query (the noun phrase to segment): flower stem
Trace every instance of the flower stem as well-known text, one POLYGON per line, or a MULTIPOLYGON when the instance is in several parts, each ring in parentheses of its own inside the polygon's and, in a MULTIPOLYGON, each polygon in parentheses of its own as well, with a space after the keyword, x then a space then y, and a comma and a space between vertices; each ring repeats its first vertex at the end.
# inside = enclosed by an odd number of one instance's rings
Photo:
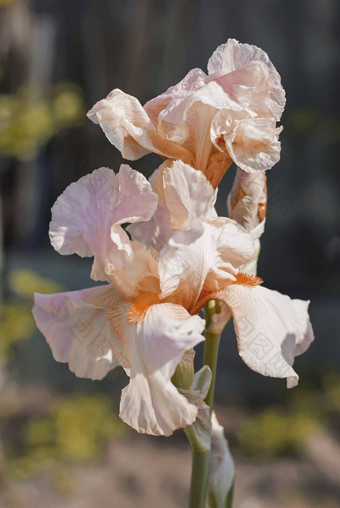
MULTIPOLYGON (((194 437, 192 427, 188 427, 184 430, 191 444, 192 450, 192 468, 190 492, 189 503, 189 508, 204 508, 206 500, 209 468, 210 452, 210 446, 202 448, 194 437)), ((209 330, 213 315, 219 312, 219 303, 211 300, 205 308, 206 327, 205 338, 206 338, 204 352, 203 364, 210 367, 212 374, 211 382, 208 393, 204 402, 209 406, 210 416, 213 408, 215 385, 217 362, 220 338, 221 333, 214 333, 209 330)), ((211 428, 209 431, 209 443, 211 439, 211 428)))
POLYGON ((208 478, 209 466, 210 450, 203 451, 192 449, 192 466, 191 481, 189 503, 189 508, 205 508, 205 504, 208 478))
POLYGON ((216 376, 218 354, 219 348, 220 338, 220 334, 213 333, 206 331, 205 334, 206 339, 204 352, 203 363, 204 365, 208 365, 210 368, 212 373, 212 377, 211 382, 208 393, 205 400, 210 409, 210 414, 212 413, 214 401, 214 397, 216 376))

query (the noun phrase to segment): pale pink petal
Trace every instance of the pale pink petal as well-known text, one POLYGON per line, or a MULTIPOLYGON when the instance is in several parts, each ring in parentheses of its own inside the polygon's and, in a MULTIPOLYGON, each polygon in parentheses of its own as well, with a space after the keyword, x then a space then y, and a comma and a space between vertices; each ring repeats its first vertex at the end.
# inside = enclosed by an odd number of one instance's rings
POLYGON ((135 160, 150 152, 156 153, 168 158, 187 160, 191 159, 190 153, 182 147, 171 142, 165 138, 158 132, 156 127, 150 119, 147 113, 137 99, 127 94, 116 88, 104 99, 95 104, 93 108, 88 112, 87 116, 95 123, 100 125, 109 141, 117 148, 121 151, 123 157, 130 160, 135 160))
MULTIPOLYGON (((181 395, 171 381, 177 365, 185 351, 193 347, 204 339, 201 334, 204 328, 204 321, 198 316, 190 316, 186 310, 178 305, 167 303, 162 303, 155 305, 151 305, 141 321, 128 324, 125 329, 126 345, 125 343, 126 354, 129 358, 129 367, 130 383, 122 392, 120 407, 120 415, 123 420, 139 432, 157 435, 170 435, 176 429, 189 425, 195 420, 197 413, 197 407, 189 403, 185 397, 181 395)), ((115 329, 120 326, 121 316, 117 312, 113 315, 109 314, 112 325, 115 329)))
POLYGON ((295 357, 305 351, 314 339, 308 313, 309 301, 293 300, 287 296, 260 286, 255 287, 235 284, 231 284, 223 290, 212 295, 212 298, 221 300, 229 307, 232 313, 238 344, 239 354, 247 365, 254 371, 267 376, 282 378, 287 378, 287 387, 294 387, 298 382, 298 376, 292 367, 295 357))
POLYGON ((207 291, 215 291, 236 280, 236 276, 241 265, 250 260, 254 254, 254 242, 250 235, 238 227, 234 220, 224 218, 212 218, 204 224, 204 233, 194 242, 188 245, 182 245, 166 247, 160 252, 159 268, 160 283, 163 297, 171 295, 171 299, 191 310, 195 305, 203 289, 207 291))
POLYGON ((106 280, 110 267, 114 266, 121 267, 132 254, 129 237, 121 227, 120 223, 142 221, 150 219, 157 207, 157 196, 152 192, 151 187, 143 175, 133 170, 128 165, 122 165, 118 174, 107 168, 101 168, 71 184, 57 200, 52 209, 52 220, 50 226, 50 238, 53 246, 60 254, 71 254, 76 253, 81 256, 95 256, 92 277, 96 280, 106 280))
POLYGON ((265 100, 268 111, 272 113, 277 121, 280 119, 285 105, 285 94, 281 84, 280 76, 270 60, 266 52, 255 46, 247 44, 242 44, 234 39, 229 39, 227 43, 222 45, 217 48, 209 60, 208 65, 208 71, 210 76, 216 74, 221 75, 231 73, 252 67, 254 72, 256 72, 256 67, 264 68, 266 71, 266 78, 265 82, 267 90, 265 100))
POLYGON ((241 109, 224 92, 221 87, 214 82, 210 82, 198 90, 189 94, 185 98, 171 102, 169 106, 159 114, 158 123, 158 129, 165 136, 172 141, 180 144, 185 147, 192 155, 192 162, 189 162, 196 168, 205 171, 212 153, 216 151, 213 145, 210 134, 210 125, 218 110, 241 109))
POLYGON ((278 162, 280 158, 281 145, 278 138, 282 128, 275 128, 275 120, 268 118, 255 118, 238 121, 233 125, 231 130, 224 135, 225 144, 229 154, 235 163, 243 170, 248 172, 252 172, 260 170, 268 170, 278 162))
POLYGON ((146 242, 159 250, 170 242, 170 238, 172 243, 191 243, 203 234, 203 221, 210 212, 215 200, 215 194, 214 190, 202 172, 196 170, 181 161, 170 161, 161 165, 152 177, 153 189, 158 195, 158 209, 150 221, 129 227, 129 231, 135 239, 146 242))
POLYGON ((110 286, 105 285, 94 288, 57 294, 47 295, 35 294, 35 303, 33 311, 37 326, 45 337, 51 348, 54 357, 57 361, 69 364, 69 369, 79 377, 85 377, 95 379, 101 379, 112 369, 118 365, 118 361, 113 352, 112 343, 114 332, 107 318, 107 309, 121 300, 118 293, 110 286))
POLYGON ((134 241, 132 243, 133 255, 122 268, 113 270, 108 278, 110 283, 119 291, 122 296, 128 300, 134 299, 141 293, 160 293, 160 289, 158 269, 158 253, 153 249, 148 249, 144 244, 134 241))
POLYGON ((196 68, 193 69, 177 84, 168 88, 165 92, 154 98, 149 101, 143 106, 149 117, 154 124, 157 125, 158 117, 160 113, 164 110, 175 100, 179 102, 181 99, 185 99, 189 93, 195 91, 203 86, 208 76, 200 69, 196 68))

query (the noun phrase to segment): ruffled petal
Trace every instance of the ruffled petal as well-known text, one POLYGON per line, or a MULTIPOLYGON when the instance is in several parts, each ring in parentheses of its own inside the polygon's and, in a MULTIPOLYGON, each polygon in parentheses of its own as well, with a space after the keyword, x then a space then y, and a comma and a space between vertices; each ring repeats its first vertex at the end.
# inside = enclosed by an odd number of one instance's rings
POLYGON ((102 379, 108 372, 119 364, 113 352, 112 345, 112 340, 114 333, 107 318, 107 309, 116 304, 121 300, 118 293, 110 286, 100 286, 100 287, 64 293, 48 295, 35 294, 35 303, 33 311, 37 326, 44 336, 51 348, 55 360, 69 364, 69 369, 77 375, 75 376, 96 379, 102 379))
POLYGON ((215 198, 215 191, 205 177, 203 173, 180 161, 170 161, 161 165, 152 177, 153 189, 157 194, 159 202, 157 210, 150 221, 130 226, 129 230, 134 238, 143 241, 159 250, 170 242, 170 238, 172 243, 187 244, 196 240, 203 232, 203 222, 213 206, 215 198))
POLYGON ((132 96, 126 94, 119 89, 115 89, 104 99, 96 103, 87 115, 93 122, 100 125, 109 141, 120 150, 123 157, 129 160, 136 160, 150 152, 156 153, 168 158, 190 161, 191 156, 186 149, 166 139, 157 131, 156 127, 150 119, 147 113, 137 99, 132 96))
POLYGON ((276 121, 272 118, 247 118, 245 115, 233 116, 227 111, 218 111, 211 124, 211 137, 216 147, 222 137, 225 143, 225 147, 229 155, 239 168, 247 172, 254 172, 260 170, 268 170, 279 161, 281 146, 278 137, 283 128, 276 128, 276 121))
MULTIPOLYGON (((139 321, 128 323, 124 330, 119 331, 125 336, 125 347, 126 355, 129 359, 129 367, 130 383, 122 392, 120 407, 120 415, 123 420, 139 432, 157 435, 170 435, 176 429, 189 425, 195 420, 197 413, 197 407, 189 403, 185 397, 181 395, 171 381, 177 365, 185 351, 193 347, 205 338, 201 335, 204 328, 204 321, 198 316, 192 316, 181 306, 168 303, 162 303, 155 305, 151 305, 139 321)), ((107 314, 115 331, 121 327, 121 315, 115 311, 107 314)))
POLYGON ((280 158, 281 145, 278 138, 282 128, 276 128, 274 119, 267 118, 256 118, 241 121, 236 123, 235 127, 230 134, 226 134, 224 138, 227 149, 231 157, 238 166, 245 171, 252 172, 259 170, 268 170, 278 162, 280 158))
POLYGON ((232 312, 235 330, 237 338, 239 354, 247 365, 254 371, 266 376, 282 378, 287 378, 287 384, 288 388, 294 387, 298 382, 299 377, 292 367, 295 357, 307 350, 314 338, 308 313, 309 301, 293 300, 287 296, 260 286, 253 287, 244 285, 231 284, 222 291, 212 294, 210 298, 220 300, 226 304, 232 312))
MULTIPOLYGON (((280 119, 285 106, 285 93, 281 83, 280 76, 270 60, 266 52, 255 46, 247 44, 243 44, 234 39, 229 39, 226 44, 221 45, 215 50, 208 63, 208 69, 209 75, 219 74, 218 76, 230 73, 235 73, 234 77, 234 81, 238 80, 237 74, 250 67, 255 78, 252 82, 256 82, 256 73, 263 69, 265 72, 263 81, 263 89, 260 85, 257 81, 257 92, 255 92, 254 106, 260 106, 264 99, 267 110, 272 114, 277 121, 280 119)), ((244 79, 239 79, 240 84, 244 84, 244 79)))
POLYGON ((204 233, 194 242, 188 245, 182 245, 165 247, 160 253, 159 268, 160 285, 163 297, 171 298, 171 300, 182 305, 191 312, 200 297, 202 291, 206 292, 215 291, 235 281, 240 267, 253 257, 255 245, 251 235, 240 229, 235 221, 227 218, 216 218, 210 217, 204 224, 204 233))
POLYGON ((125 222, 133 222, 149 220, 155 211, 157 204, 157 196, 152 192, 151 187, 143 175, 133 170, 127 165, 122 165, 118 174, 107 168, 101 168, 71 184, 57 200, 52 209, 52 220, 50 226, 50 238, 53 246, 60 254, 71 254, 76 253, 82 257, 95 255, 92 276, 95 280, 106 280, 112 266, 121 267, 131 255, 131 247, 129 238, 120 225, 125 222))

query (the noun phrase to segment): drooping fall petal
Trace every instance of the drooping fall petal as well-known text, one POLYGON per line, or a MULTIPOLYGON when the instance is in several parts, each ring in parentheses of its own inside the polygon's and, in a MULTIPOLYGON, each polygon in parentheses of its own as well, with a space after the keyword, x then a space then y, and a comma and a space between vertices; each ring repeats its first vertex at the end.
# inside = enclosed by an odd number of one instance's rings
POLYGON ((314 337, 308 313, 309 301, 294 300, 275 291, 259 286, 232 284, 220 291, 215 293, 210 297, 220 300, 228 306, 232 313, 235 331, 237 338, 239 354, 247 365, 254 371, 266 376, 282 378, 287 378, 287 384, 288 388, 294 387, 298 382, 299 377, 292 367, 295 357, 307 350, 314 337))
POLYGON ((181 306, 169 303, 162 303, 149 306, 144 315, 135 318, 130 307, 130 322, 122 329, 121 314, 114 311, 108 313, 109 320, 117 335, 125 336, 124 346, 129 362, 130 383, 122 392, 120 408, 120 415, 123 420, 139 432, 157 435, 169 435, 176 429, 190 424, 195 420, 197 413, 197 407, 189 403, 185 397, 181 395, 171 381, 177 365, 185 351, 193 347, 205 338, 201 335, 204 328, 204 321, 198 316, 192 316, 181 306))
POLYGON ((94 288, 71 292, 48 295, 35 294, 35 303, 33 311, 37 326, 45 337, 51 348, 54 357, 57 361, 69 364, 69 369, 79 377, 86 377, 94 379, 101 379, 112 369, 119 364, 112 350, 112 337, 114 333, 107 319, 107 308, 119 302, 120 298, 117 292, 110 286, 103 286, 94 288))

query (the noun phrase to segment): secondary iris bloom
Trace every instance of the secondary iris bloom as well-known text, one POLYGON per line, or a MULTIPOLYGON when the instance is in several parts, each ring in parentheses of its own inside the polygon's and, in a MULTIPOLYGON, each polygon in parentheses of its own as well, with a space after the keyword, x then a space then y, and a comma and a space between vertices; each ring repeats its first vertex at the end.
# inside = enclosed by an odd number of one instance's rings
POLYGON ((169 435, 177 428, 191 424, 195 420, 198 409, 172 385, 171 379, 183 354, 203 340, 204 320, 196 314, 211 299, 218 299, 226 304, 232 313, 241 357, 253 369, 265 375, 287 378, 289 387, 297 384, 298 377, 292 367, 295 356, 305 351, 313 338, 307 311, 308 302, 296 300, 259 286, 260 280, 256 277, 242 273, 241 269, 254 255, 256 247, 252 235, 241 229, 233 219, 215 217, 212 211, 215 192, 202 173, 181 162, 159 168, 152 179, 153 189, 144 177, 126 165, 122 165, 118 174, 106 168, 99 169, 70 185, 58 199, 52 210, 50 236, 53 247, 62 254, 76 253, 82 256, 94 256, 91 277, 108 283, 94 288, 52 295, 36 295, 34 313, 37 324, 49 343, 56 360, 67 363, 76 376, 100 379, 120 363, 131 380, 121 394, 120 417, 138 431, 158 435, 169 435), (120 224, 131 222, 130 238, 120 224), (145 230, 149 234, 146 245, 139 241, 145 230))
POLYGON ((150 152, 156 153, 167 159, 179 159, 204 172, 214 188, 218 185, 223 175, 233 161, 242 169, 248 172, 270 169, 280 158, 280 143, 277 139, 282 128, 276 128, 276 122, 280 120, 285 104, 285 94, 281 85, 280 76, 264 51, 254 46, 240 43, 230 38, 227 43, 218 47, 209 60, 208 65, 208 76, 200 69, 192 69, 183 80, 159 96, 146 103, 143 108, 137 99, 117 89, 113 90, 106 99, 99 101, 87 114, 94 123, 99 123, 110 142, 118 148, 126 159, 135 160, 150 152))

